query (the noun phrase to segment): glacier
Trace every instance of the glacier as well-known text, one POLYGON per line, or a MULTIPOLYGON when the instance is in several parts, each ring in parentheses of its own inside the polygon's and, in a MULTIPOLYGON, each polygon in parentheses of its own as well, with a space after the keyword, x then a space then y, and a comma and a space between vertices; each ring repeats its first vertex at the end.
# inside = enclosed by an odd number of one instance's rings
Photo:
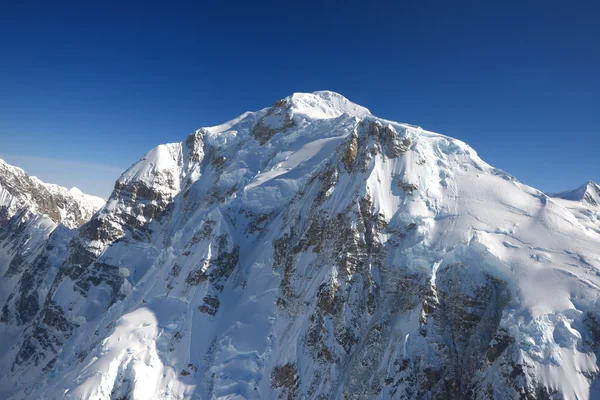
POLYGON ((264 109, 246 113, 221 125, 199 129, 180 143, 161 144, 122 174, 107 202, 53 186, 41 197, 38 186, 14 184, 34 179, 23 174, 11 184, 0 176, 0 307, 0 397, 12 399, 482 399, 599 399, 597 348, 600 338, 600 187, 591 181, 571 192, 547 194, 519 182, 516 178, 487 164, 465 142, 411 125, 384 120, 335 92, 295 93, 264 109), (27 224, 16 223, 20 214, 27 215, 27 224))

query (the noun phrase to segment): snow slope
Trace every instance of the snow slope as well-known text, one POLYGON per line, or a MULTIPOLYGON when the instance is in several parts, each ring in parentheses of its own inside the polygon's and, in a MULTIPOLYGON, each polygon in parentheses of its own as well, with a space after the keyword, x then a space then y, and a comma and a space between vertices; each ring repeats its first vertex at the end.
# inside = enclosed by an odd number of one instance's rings
POLYGON ((79 229, 54 233, 35 261, 26 266, 45 300, 24 319, 15 308, 5 307, 0 322, 1 335, 11 338, 0 354, 0 396, 16 399, 145 399, 330 398, 363 399, 491 399, 585 399, 599 397, 596 348, 600 338, 600 229, 597 205, 588 200, 597 186, 588 183, 582 193, 547 196, 486 163, 464 142, 410 125, 383 120, 334 92, 323 91, 310 94, 298 93, 276 102, 273 107, 245 114, 220 126, 199 129, 183 142, 158 146, 120 177, 106 205, 79 229))

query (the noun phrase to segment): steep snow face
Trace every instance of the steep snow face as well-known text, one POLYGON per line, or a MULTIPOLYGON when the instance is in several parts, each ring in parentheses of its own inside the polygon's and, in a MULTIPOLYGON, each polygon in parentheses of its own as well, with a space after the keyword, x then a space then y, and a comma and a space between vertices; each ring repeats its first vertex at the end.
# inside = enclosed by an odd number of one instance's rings
POLYGON ((466 143, 410 125, 380 119, 333 91, 288 96, 262 111, 250 112, 219 126, 200 129, 181 143, 158 146, 122 175, 105 207, 77 231, 55 232, 26 270, 32 272, 29 285, 45 296, 38 307, 19 314, 11 306, 3 310, 0 328, 8 339, 0 354, 0 397, 19 399, 157 398, 174 399, 290 398, 422 399, 554 398, 583 399, 598 397, 596 348, 600 340, 600 234, 595 206, 580 201, 548 196, 482 161, 466 143))

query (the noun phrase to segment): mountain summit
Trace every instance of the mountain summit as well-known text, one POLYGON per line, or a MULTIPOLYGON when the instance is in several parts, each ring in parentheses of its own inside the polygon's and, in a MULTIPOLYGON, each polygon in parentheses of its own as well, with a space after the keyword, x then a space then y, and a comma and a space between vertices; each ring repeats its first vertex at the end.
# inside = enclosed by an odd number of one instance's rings
MULTIPOLYGON (((406 124, 381 119, 336 93, 324 91, 287 97, 262 110, 248 113, 221 125, 197 130, 182 142, 162 145, 150 151, 119 178, 106 205, 77 229, 56 228, 36 251, 21 255, 19 277, 2 277, 11 284, 0 317, 0 397, 15 399, 260 399, 264 398, 347 399, 586 399, 600 396, 596 350, 600 340, 600 216, 598 208, 562 197, 550 197, 482 161, 471 147, 461 141, 406 124)), ((0 219, 0 236, 10 238, 10 226, 0 219)))
POLYGON ((556 197, 568 200, 579 201, 586 203, 593 206, 600 205, 600 186, 592 181, 588 181, 582 185, 578 188, 574 190, 563 192, 551 194, 552 197, 556 197))

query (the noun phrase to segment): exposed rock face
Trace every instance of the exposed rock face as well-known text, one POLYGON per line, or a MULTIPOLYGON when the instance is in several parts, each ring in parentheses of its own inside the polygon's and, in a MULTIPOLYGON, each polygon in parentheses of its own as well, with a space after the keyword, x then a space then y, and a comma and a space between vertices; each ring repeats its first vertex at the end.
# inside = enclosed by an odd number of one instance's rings
POLYGON ((289 109, 287 109, 288 103, 285 99, 275 102, 274 106, 261 118, 257 122, 252 129, 253 136, 258 140, 261 145, 263 145, 270 140, 272 136, 279 132, 283 132, 287 129, 293 127, 293 122, 291 118, 291 113, 289 109))
POLYGON ((335 92, 292 95, 263 110, 245 114, 223 125, 198 130, 183 142, 158 146, 122 175, 105 207, 77 229, 48 228, 4 211, 0 216, 2 238, 22 253, 0 264, 15 281, 1 306, 0 329, 8 345, 0 348, 0 398, 114 398, 451 399, 506 399, 595 398, 598 366, 595 353, 600 339, 599 289, 600 229, 598 206, 584 199, 551 198, 483 162, 467 144, 409 125, 380 120, 335 92), (32 227, 43 233, 36 242, 26 238, 32 227))

